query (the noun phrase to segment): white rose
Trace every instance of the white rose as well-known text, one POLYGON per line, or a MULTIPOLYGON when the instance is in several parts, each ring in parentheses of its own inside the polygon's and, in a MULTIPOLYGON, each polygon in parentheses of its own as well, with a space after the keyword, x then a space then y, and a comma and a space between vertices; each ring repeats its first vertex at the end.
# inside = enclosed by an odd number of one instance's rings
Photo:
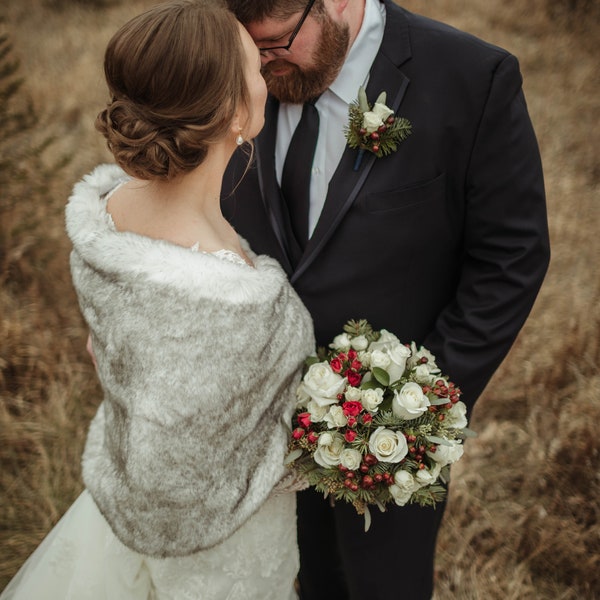
POLYGON ((461 401, 459 401, 453 405, 446 415, 445 421, 446 425, 453 428, 460 429, 467 427, 468 423, 466 415, 467 413, 467 406, 461 401))
POLYGON ((371 367, 377 367, 385 369, 389 366, 391 360, 387 353, 383 351, 377 349, 373 351, 372 350, 370 358, 370 363, 371 367))
POLYGON ((354 337, 351 341, 351 345, 356 351, 360 351, 365 350, 368 346, 368 342, 367 338, 363 335, 361 335, 354 337))
POLYGON ((382 119, 375 113, 371 111, 366 111, 368 112, 363 113, 363 119, 362 126, 368 133, 372 133, 376 131, 383 123, 382 119))
POLYGON ((395 503, 399 506, 405 506, 409 501, 411 497, 413 492, 408 492, 403 490, 394 484, 392 484, 388 489, 395 503))
POLYGON ((347 419, 343 412, 342 406, 338 405, 332 405, 323 420, 328 424, 328 428, 331 429, 343 427, 348 423, 347 419))
POLYGON ((326 468, 339 465, 341 454, 344 448, 344 439, 342 435, 338 433, 333 433, 325 432, 320 435, 318 441, 318 446, 313 456, 314 460, 321 466, 326 468))
POLYGON ((380 388, 362 390, 361 397, 361 402, 364 408, 369 412, 374 413, 378 411, 378 406, 382 403, 383 399, 384 391, 380 388))
POLYGON ((342 351, 346 351, 349 349, 351 344, 349 335, 345 333, 335 336, 332 342, 329 346, 336 350, 342 351))
POLYGON ((393 115, 393 110, 392 110, 384 104, 376 102, 373 107, 372 112, 376 114, 381 120, 383 123, 389 116, 393 115))
POLYGON ((306 406, 307 410, 310 414, 312 423, 315 423, 323 421, 329 409, 329 405, 321 406, 311 399, 306 406))
POLYGON ((371 343, 369 347, 371 351, 375 350, 379 350, 392 347, 401 343, 397 336, 387 330, 383 329, 380 332, 380 336, 378 340, 371 343))
POLYGON ((413 368, 420 362, 422 358, 426 358, 427 362, 423 364, 428 366, 430 372, 440 372, 435 362, 435 357, 432 353, 422 346, 421 345, 418 349, 414 341, 411 344, 411 357, 408 362, 409 368, 413 368))
POLYGON ((408 382, 399 391, 395 391, 392 403, 392 410, 394 414, 401 419, 410 420, 417 418, 425 412, 430 404, 429 399, 423 393, 421 386, 414 382, 408 382))
POLYGON ((310 395, 308 395, 302 382, 298 387, 296 391, 297 403, 295 408, 306 408, 311 399, 310 395))
POLYGON ((399 434, 382 426, 380 426, 376 431, 372 433, 369 442, 369 448, 379 461, 391 463, 395 463, 399 462, 407 455, 408 451, 406 440, 403 434, 399 434))
POLYGON ((358 388, 350 386, 348 386, 344 394, 347 401, 359 401, 361 398, 362 392, 363 391, 358 388))
POLYGON ((405 370, 407 358, 410 356, 410 350, 405 346, 401 344, 398 344, 385 350, 390 359, 390 363, 387 369, 387 371, 390 377, 390 383, 393 383, 401 378, 405 370))
POLYGON ((420 384, 425 385, 430 385, 434 384, 437 379, 439 379, 439 375, 432 373, 429 368, 426 364, 420 364, 415 367, 413 372, 416 379, 420 384))
POLYGON ((372 354, 368 351, 360 351, 357 356, 358 360, 362 363, 364 367, 369 367, 371 363, 370 354, 372 354))
POLYGON ((426 468, 418 470, 415 476, 415 478, 419 486, 423 487, 434 484, 438 478, 441 471, 442 465, 438 463, 435 463, 430 470, 426 468))
POLYGON ((397 505, 404 506, 410 499, 414 491, 419 488, 419 486, 412 475, 408 472, 403 470, 399 470, 394 473, 394 483, 388 488, 397 505))
POLYGON ((321 406, 333 404, 337 402, 337 395, 343 391, 346 381, 343 377, 333 371, 328 363, 326 361, 319 363, 315 363, 310 366, 302 381, 303 391, 311 397, 315 402, 321 406))
POLYGON ((464 447, 460 441, 452 441, 450 446, 442 444, 438 445, 435 452, 428 451, 427 455, 442 466, 449 464, 453 464, 461 458, 464 452, 464 447))
POLYGON ((354 449, 350 448, 345 448, 340 455, 340 464, 346 468, 352 471, 356 470, 360 467, 362 456, 360 452, 354 449))

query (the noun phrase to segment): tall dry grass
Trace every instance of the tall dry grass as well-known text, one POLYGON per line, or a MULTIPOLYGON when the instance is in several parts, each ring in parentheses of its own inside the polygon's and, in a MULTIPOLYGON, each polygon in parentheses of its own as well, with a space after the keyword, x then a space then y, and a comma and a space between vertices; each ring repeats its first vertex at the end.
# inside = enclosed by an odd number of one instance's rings
MULTIPOLYGON (((600 391, 600 280, 597 273, 600 256, 599 165, 600 82, 597 67, 600 3, 592 0, 406 0, 405 7, 454 24, 511 50, 520 58, 530 110, 539 139, 545 169, 553 258, 544 287, 521 336, 477 405, 472 423, 480 437, 468 441, 466 456, 455 468, 447 512, 439 539, 436 600, 530 599, 567 600, 600 598, 600 391)), ((50 134, 56 137, 29 174, 37 192, 11 183, 0 189, 0 209, 8 195, 19 201, 0 214, 0 459, 2 467, 0 478, 0 587, 4 584, 81 490, 79 459, 86 428, 99 400, 99 389, 84 349, 86 332, 80 319, 67 268, 68 246, 63 229, 62 209, 73 182, 99 162, 110 159, 91 123, 105 99, 100 66, 104 45, 117 26, 153 0, 119 2, 10 0, 1 9, 26 81, 24 91, 42 114, 41 122, 18 143, 34 144, 50 134), (63 154, 72 153, 72 161, 54 174, 43 174, 63 154)), ((0 144, 0 163, 14 148, 6 140, 0 144)))

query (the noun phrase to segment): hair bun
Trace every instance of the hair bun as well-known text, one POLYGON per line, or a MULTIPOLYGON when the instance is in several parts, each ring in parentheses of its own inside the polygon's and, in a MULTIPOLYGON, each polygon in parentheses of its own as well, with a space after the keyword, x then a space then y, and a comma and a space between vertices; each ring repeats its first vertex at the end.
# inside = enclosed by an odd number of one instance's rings
POLYGON ((188 170, 201 163, 207 151, 206 144, 200 142, 187 125, 179 126, 174 124, 172 119, 166 119, 127 99, 114 99, 96 118, 96 128, 104 135, 109 149, 113 154, 116 161, 126 172, 140 179, 168 179, 180 172, 188 170))

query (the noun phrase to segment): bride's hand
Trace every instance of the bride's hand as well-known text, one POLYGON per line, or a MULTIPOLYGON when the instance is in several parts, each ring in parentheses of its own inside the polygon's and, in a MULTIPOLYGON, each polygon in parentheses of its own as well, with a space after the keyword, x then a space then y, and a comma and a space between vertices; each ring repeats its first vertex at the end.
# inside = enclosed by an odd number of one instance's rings
POLYGON ((88 334, 87 342, 86 345, 86 349, 92 360, 94 366, 97 372, 97 363, 95 355, 93 350, 91 334, 88 334))

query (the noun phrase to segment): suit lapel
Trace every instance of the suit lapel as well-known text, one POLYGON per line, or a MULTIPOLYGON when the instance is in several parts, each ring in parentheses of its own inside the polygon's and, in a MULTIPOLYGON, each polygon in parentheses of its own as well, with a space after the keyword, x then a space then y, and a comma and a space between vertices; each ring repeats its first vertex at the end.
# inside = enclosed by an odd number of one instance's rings
POLYGON ((275 148, 279 102, 269 95, 265 109, 265 126, 255 141, 256 160, 260 189, 265 208, 274 232, 283 252, 282 253, 287 263, 282 266, 289 274, 294 270, 289 259, 288 241, 286 236, 285 219, 285 209, 280 189, 277 180, 275 168, 275 148))
MULTIPOLYGON (((363 186, 376 159, 372 153, 366 152, 358 169, 353 171, 357 150, 346 147, 339 164, 330 182, 324 207, 314 232, 307 245, 304 254, 291 278, 293 284, 312 263, 333 234, 346 213, 352 205, 363 186)), ((374 101, 381 91, 387 91, 387 105, 396 113, 409 84, 408 78, 397 68, 410 57, 410 47, 407 22, 401 9, 390 2, 386 2, 386 23, 382 45, 371 68, 367 90, 367 96, 370 102, 374 101)))

